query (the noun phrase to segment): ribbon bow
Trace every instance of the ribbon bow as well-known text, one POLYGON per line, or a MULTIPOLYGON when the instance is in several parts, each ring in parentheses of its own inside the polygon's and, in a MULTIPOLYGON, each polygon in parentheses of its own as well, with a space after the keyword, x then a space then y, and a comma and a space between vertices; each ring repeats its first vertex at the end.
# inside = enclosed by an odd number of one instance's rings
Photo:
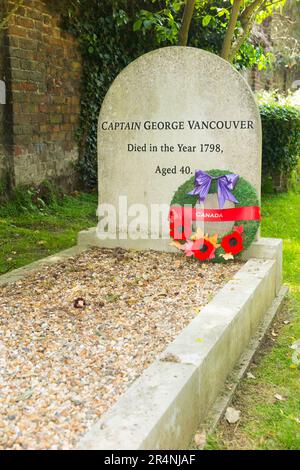
POLYGON ((226 200, 228 200, 237 203, 239 202, 231 192, 234 188, 239 178, 239 175, 235 174, 222 175, 217 177, 213 177, 204 172, 200 170, 196 170, 195 174, 195 178, 194 187, 193 191, 189 192, 188 195, 199 196, 199 203, 204 203, 210 189, 212 181, 215 180, 217 181, 217 190, 219 207, 223 209, 226 200))

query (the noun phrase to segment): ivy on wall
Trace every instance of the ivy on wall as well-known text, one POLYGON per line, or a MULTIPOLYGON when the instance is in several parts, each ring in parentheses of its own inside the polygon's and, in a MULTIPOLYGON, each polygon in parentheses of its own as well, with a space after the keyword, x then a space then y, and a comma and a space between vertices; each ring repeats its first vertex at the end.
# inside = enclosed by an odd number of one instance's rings
POLYGON ((150 3, 143 0, 133 0, 129 2, 122 0, 113 1, 109 0, 79 0, 81 1, 67 3, 63 17, 63 26, 77 38, 80 46, 83 60, 80 125, 78 131, 79 155, 78 170, 84 185, 89 188, 95 187, 97 183, 97 125, 101 104, 110 85, 119 72, 133 60, 142 54, 154 48, 154 39, 138 37, 133 27, 136 16, 136 12, 150 3))

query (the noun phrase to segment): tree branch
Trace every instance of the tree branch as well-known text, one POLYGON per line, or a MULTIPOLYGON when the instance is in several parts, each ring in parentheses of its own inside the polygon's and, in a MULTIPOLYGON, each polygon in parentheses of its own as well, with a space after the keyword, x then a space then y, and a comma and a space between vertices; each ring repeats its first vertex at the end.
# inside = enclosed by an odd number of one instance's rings
POLYGON ((232 6, 230 18, 224 39, 223 41, 222 48, 220 56, 225 60, 229 60, 229 56, 235 28, 237 23, 238 17, 240 10, 242 0, 234 0, 233 6, 232 6))
POLYGON ((251 18, 254 13, 260 7, 262 3, 265 3, 265 0, 255 0, 245 8, 242 13, 240 17, 241 24, 242 24, 244 30, 244 25, 246 26, 248 22, 251 18))
POLYGON ((240 19, 242 25, 243 31, 238 37, 236 42, 232 48, 229 55, 229 61, 232 61, 234 57, 249 34, 252 30, 256 15, 266 4, 267 0, 255 0, 252 4, 247 7, 242 13, 240 19))
POLYGON ((186 0, 183 16, 181 27, 179 33, 178 45, 181 46, 187 46, 189 30, 194 10, 196 0, 186 0))

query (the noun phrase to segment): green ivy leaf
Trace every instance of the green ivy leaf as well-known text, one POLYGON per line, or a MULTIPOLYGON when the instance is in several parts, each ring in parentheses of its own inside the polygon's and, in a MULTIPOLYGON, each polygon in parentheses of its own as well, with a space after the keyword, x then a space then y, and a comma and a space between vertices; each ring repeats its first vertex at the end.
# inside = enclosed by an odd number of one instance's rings
POLYGON ((212 18, 212 16, 210 15, 205 15, 202 20, 202 24, 203 26, 207 26, 210 22, 212 18))
POLYGON ((136 21, 133 26, 133 31, 135 32, 141 29, 143 23, 144 22, 140 19, 136 21))
POLYGON ((143 27, 144 25, 145 29, 147 29, 151 28, 152 25, 152 21, 150 20, 146 20, 143 22, 143 27))

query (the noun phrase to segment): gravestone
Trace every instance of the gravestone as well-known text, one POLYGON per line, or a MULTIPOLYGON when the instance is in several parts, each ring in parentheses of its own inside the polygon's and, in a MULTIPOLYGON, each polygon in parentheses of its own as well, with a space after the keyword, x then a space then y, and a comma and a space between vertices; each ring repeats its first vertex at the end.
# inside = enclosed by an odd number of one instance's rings
MULTIPOLYGON (((244 178, 255 188, 259 199, 261 183, 261 126, 259 113, 251 90, 241 75, 227 62, 215 55, 199 49, 186 47, 166 47, 141 56, 122 71, 112 84, 104 100, 100 114, 98 133, 99 199, 98 214, 100 218, 97 232, 98 244, 102 246, 146 249, 169 250, 168 209, 174 194, 179 187, 198 170, 207 171, 213 169, 227 170, 244 178), (136 236, 129 236, 130 226, 135 228, 136 236), (116 225, 116 233, 111 222, 112 218, 116 225), (106 216, 111 209, 110 221, 106 216), (157 215, 157 210, 161 215, 161 221, 157 215)), ((220 234, 230 230, 232 222, 205 222, 205 232, 211 233, 217 224, 220 234)), ((204 203, 204 208, 218 208, 217 194, 208 194, 204 203)), ((229 208, 235 205, 227 200, 223 208, 229 208)))

